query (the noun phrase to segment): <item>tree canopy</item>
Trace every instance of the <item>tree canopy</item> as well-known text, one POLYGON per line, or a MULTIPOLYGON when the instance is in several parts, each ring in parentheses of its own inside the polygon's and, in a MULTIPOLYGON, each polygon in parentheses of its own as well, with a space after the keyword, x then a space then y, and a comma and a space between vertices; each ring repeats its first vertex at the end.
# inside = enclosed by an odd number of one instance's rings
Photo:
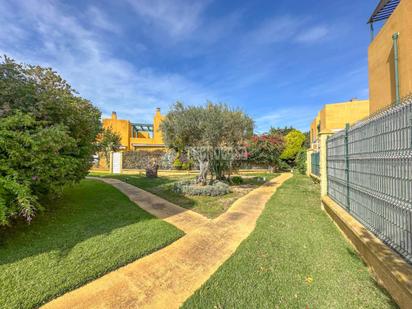
POLYGON ((289 126, 282 127, 271 127, 269 131, 269 135, 278 135, 285 136, 292 131, 297 130, 294 127, 290 126, 289 126))
POLYGON ((101 132, 98 137, 97 146, 97 150, 105 155, 104 156, 107 164, 110 160, 110 154, 111 152, 115 152, 119 150, 121 146, 121 136, 116 132, 115 132, 110 128, 103 128, 101 132))
POLYGON ((23 216, 29 221, 40 207, 39 198, 45 194, 58 191, 64 184, 78 181, 86 176, 92 163, 92 155, 96 150, 95 139, 100 130, 100 111, 88 101, 78 96, 68 83, 51 69, 37 66, 18 64, 9 58, 0 58, 0 201, 0 224, 7 224, 10 217, 23 216))
POLYGON ((285 137, 285 148, 282 153, 280 158, 288 162, 294 162, 305 141, 306 137, 303 133, 297 130, 291 130, 285 137))
POLYGON ((224 104, 216 104, 209 102, 204 106, 185 106, 182 102, 178 102, 172 106, 161 125, 165 143, 169 148, 182 149, 186 147, 206 146, 210 147, 229 146, 237 145, 253 134, 253 120, 238 109, 232 109, 224 104))
POLYGON ((253 134, 253 120, 238 109, 233 109, 224 104, 216 104, 209 102, 204 106, 186 106, 178 101, 171 109, 160 126, 162 131, 165 143, 168 147, 181 151, 189 148, 192 154, 199 162, 200 170, 199 180, 205 183, 208 170, 214 173, 218 178, 222 177, 222 173, 226 168, 226 166, 222 166, 230 161, 229 157, 233 158, 233 149, 242 145, 245 140, 253 134))

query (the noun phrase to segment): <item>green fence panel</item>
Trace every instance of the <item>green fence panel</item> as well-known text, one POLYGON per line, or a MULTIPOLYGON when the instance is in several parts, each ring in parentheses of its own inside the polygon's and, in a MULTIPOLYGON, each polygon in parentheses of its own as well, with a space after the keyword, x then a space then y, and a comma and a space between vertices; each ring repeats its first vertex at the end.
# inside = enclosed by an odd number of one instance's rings
POLYGON ((311 154, 311 173, 315 175, 320 177, 320 154, 319 152, 315 152, 311 154))
POLYGON ((400 104, 392 107, 354 125, 346 130, 336 133, 328 139, 327 150, 328 195, 373 233, 399 253, 412 264, 412 97, 407 97, 400 104))

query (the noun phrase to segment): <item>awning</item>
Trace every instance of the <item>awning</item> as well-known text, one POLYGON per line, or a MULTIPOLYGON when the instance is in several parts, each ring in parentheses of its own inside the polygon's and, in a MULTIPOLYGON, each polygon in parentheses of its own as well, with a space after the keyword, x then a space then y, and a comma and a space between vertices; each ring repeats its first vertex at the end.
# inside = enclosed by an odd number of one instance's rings
POLYGON ((402 0, 381 0, 368 21, 369 24, 389 18, 400 2, 402 0))

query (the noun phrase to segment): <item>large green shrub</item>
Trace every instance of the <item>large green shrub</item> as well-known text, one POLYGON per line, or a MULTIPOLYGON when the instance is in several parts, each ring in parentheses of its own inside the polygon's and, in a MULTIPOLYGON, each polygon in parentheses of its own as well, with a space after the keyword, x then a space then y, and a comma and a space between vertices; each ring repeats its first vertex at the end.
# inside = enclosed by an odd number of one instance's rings
POLYGON ((242 177, 240 176, 233 176, 230 178, 230 182, 235 185, 240 185, 244 183, 244 181, 242 177))
POLYGON ((187 153, 184 151, 178 153, 174 162, 174 168, 180 170, 190 170, 193 164, 193 161, 189 158, 187 153))
POLYGON ((40 206, 38 200, 38 194, 54 190, 66 182, 60 175, 69 173, 75 163, 70 156, 64 154, 64 148, 69 148, 75 144, 75 140, 68 135, 67 129, 60 125, 53 125, 49 127, 43 127, 41 122, 37 122, 32 116, 18 111, 13 115, 2 118, 0 124, 0 172, 2 176, 0 180, 0 225, 6 224, 9 217, 20 215, 30 220, 40 206))
POLYGON ((306 157, 307 159, 306 151, 308 151, 304 148, 301 148, 296 157, 295 162, 297 170, 300 174, 305 174, 306 172, 306 157))
POLYGON ((84 178, 92 164, 92 156, 96 149, 95 141, 100 129, 100 112, 88 101, 79 97, 66 81, 50 69, 37 66, 20 65, 6 57, 0 61, 0 225, 8 224, 11 217, 22 217, 29 221, 40 208, 40 197, 50 193, 56 193, 64 184, 76 182, 84 178))
POLYGON ((193 162, 191 160, 183 162, 181 167, 183 171, 184 170, 191 170, 192 168, 193 162))
POLYGON ((182 168, 183 163, 179 158, 178 156, 174 161, 173 164, 173 168, 177 170, 181 170, 182 168))
POLYGON ((285 172, 288 171, 289 171, 293 168, 286 162, 281 160, 279 163, 279 171, 285 172))
POLYGON ((284 160, 285 161, 290 165, 294 165, 295 161, 297 155, 301 149, 304 143, 306 138, 304 134, 301 132, 297 130, 291 130, 285 137, 285 147, 280 157, 280 159, 284 160))

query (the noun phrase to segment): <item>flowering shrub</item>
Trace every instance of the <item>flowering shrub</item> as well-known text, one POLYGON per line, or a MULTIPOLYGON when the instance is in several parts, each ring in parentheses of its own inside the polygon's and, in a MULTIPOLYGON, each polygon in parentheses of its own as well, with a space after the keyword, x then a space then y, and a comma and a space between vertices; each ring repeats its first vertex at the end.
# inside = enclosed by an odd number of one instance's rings
POLYGON ((227 194, 231 192, 229 185, 219 181, 215 181, 211 184, 205 185, 201 185, 197 184, 195 180, 191 180, 187 181, 183 181, 177 182, 173 184, 173 191, 180 194, 199 196, 218 196, 227 194))
POLYGON ((60 178, 60 175, 69 175, 73 166, 74 160, 69 156, 61 154, 66 147, 71 147, 75 142, 68 134, 67 130, 60 125, 44 128, 35 121, 33 117, 17 111, 15 115, 3 118, 0 124, 0 174, 4 175, 0 179, 0 225, 7 225, 9 217, 22 216, 29 222, 41 206, 38 201, 38 196, 43 193, 49 193, 55 191, 65 183, 64 179, 60 178))
POLYGON ((10 224, 10 218, 22 217, 29 222, 41 208, 40 198, 47 194, 57 194, 64 185, 79 181, 86 176, 92 163, 92 156, 95 151, 95 141, 100 129, 100 112, 88 101, 79 97, 71 87, 58 75, 50 69, 37 66, 20 65, 6 57, 0 58, 0 92, 0 226, 10 224))
POLYGON ((278 168, 280 164, 280 156, 284 148, 284 138, 280 135, 269 135, 264 134, 260 135, 255 135, 246 143, 247 151, 247 158, 248 162, 259 165, 263 165, 267 167, 278 168))

